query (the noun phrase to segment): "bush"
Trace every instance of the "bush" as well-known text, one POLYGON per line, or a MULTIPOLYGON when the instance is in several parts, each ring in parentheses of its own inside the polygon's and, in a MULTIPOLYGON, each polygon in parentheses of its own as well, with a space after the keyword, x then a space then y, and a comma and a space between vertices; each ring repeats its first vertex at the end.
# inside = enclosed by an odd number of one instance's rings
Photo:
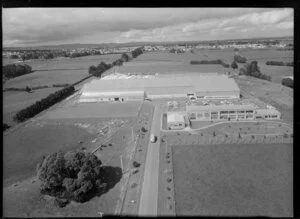
POLYGON ((58 102, 62 100, 70 95, 74 93, 75 89, 73 86, 71 86, 55 92, 35 103, 26 108, 21 110, 15 115, 13 119, 18 122, 22 122, 29 118, 33 117, 34 116, 53 105, 58 102))
POLYGON ((3 69, 3 76, 9 79, 12 78, 17 77, 22 75, 27 74, 32 72, 32 70, 31 66, 24 64, 9 64, 2 67, 3 69))
POLYGON ((133 163, 133 167, 136 168, 140 167, 141 164, 135 161, 133 163))
POLYGON ((283 78, 281 82, 281 84, 288 87, 293 88, 293 80, 289 78, 283 78))
POLYGON ((231 65, 231 68, 236 69, 238 68, 238 66, 236 62, 234 60, 231 65))
POLYGON ((238 63, 246 63, 247 59, 246 58, 239 55, 235 55, 234 57, 234 61, 238 63))
POLYGON ((123 53, 121 57, 121 58, 123 61, 124 62, 128 62, 130 59, 131 58, 127 55, 129 54, 123 53))
POLYGON ((245 75, 254 77, 265 80, 271 81, 271 76, 265 75, 261 73, 259 68, 257 64, 257 61, 252 61, 251 63, 247 63, 242 69, 241 67, 239 74, 241 75, 245 75))
POLYGON ((7 129, 11 127, 8 125, 9 124, 4 123, 3 124, 3 132, 7 129))

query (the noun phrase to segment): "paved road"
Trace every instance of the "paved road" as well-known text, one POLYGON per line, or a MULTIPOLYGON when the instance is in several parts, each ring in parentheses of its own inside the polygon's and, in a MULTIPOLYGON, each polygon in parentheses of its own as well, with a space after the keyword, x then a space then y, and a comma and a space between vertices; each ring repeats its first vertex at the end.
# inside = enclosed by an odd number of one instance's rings
POLYGON ((159 163, 159 158, 160 136, 161 110, 158 104, 155 107, 150 134, 154 133, 153 134, 157 136, 157 143, 151 143, 149 139, 149 142, 145 166, 145 170, 141 196, 138 215, 141 216, 157 216, 157 212, 158 190, 158 185, 159 163))

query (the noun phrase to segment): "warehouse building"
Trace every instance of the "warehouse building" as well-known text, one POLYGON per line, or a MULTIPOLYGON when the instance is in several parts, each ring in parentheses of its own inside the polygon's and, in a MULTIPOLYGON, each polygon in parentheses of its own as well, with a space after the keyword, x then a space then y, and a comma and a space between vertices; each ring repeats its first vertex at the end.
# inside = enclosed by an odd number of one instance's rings
POLYGON ((152 99, 163 98, 174 98, 187 97, 190 95, 200 99, 234 99, 240 97, 240 90, 235 81, 231 78, 225 75, 214 74, 210 75, 198 75, 182 75, 178 76, 174 75, 170 76, 171 75, 158 76, 150 78, 117 79, 105 80, 98 79, 84 85, 82 89, 82 94, 80 100, 82 102, 91 102, 109 100, 107 101, 118 100, 139 100, 147 97, 152 99))
POLYGON ((175 113, 171 114, 167 114, 167 126, 169 130, 177 130, 185 128, 185 120, 183 115, 175 113))
POLYGON ((118 101, 122 102, 124 101, 137 100, 142 101, 144 100, 146 96, 145 91, 139 90, 133 91, 135 90, 122 90, 120 91, 111 91, 97 92, 85 93, 87 92, 82 93, 80 100, 80 102, 92 102, 111 101, 118 101))

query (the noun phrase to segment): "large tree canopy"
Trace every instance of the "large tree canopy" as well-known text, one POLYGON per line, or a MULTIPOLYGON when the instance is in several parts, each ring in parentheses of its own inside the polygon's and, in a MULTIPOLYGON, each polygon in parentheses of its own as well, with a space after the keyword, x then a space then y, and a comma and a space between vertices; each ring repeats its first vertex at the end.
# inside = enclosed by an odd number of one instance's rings
POLYGON ((81 151, 71 151, 64 153, 60 151, 45 157, 42 163, 38 166, 37 173, 38 177, 41 181, 41 192, 58 198, 72 200, 80 202, 84 202, 88 200, 99 192, 99 190, 103 191, 108 189, 113 180, 120 180, 122 174, 120 170, 116 173, 116 169, 110 167, 108 172, 107 167, 103 167, 101 161, 93 154, 81 151))

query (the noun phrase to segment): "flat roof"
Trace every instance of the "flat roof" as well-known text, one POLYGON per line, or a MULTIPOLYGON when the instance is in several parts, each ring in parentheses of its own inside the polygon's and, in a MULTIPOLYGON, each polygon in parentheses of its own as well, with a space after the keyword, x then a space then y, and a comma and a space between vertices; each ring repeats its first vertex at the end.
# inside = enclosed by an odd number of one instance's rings
POLYGON ((167 117, 167 122, 183 122, 183 123, 185 122, 184 117, 184 116, 179 114, 173 113, 175 114, 168 114, 167 117))
POLYGON ((186 110, 189 111, 203 111, 208 110, 212 111, 214 110, 218 111, 223 110, 227 111, 230 110, 255 110, 256 108, 252 105, 248 104, 250 105, 190 105, 186 106, 186 110))
POLYGON ((189 75, 181 76, 172 75, 168 76, 159 76, 152 78, 144 78, 122 79, 106 80, 96 79, 90 82, 85 84, 82 89, 83 92, 99 92, 103 91, 126 90, 142 90, 160 88, 176 88, 180 89, 181 87, 186 90, 189 86, 190 88, 189 90, 194 92, 201 91, 239 91, 239 87, 233 79, 225 75, 189 75))

